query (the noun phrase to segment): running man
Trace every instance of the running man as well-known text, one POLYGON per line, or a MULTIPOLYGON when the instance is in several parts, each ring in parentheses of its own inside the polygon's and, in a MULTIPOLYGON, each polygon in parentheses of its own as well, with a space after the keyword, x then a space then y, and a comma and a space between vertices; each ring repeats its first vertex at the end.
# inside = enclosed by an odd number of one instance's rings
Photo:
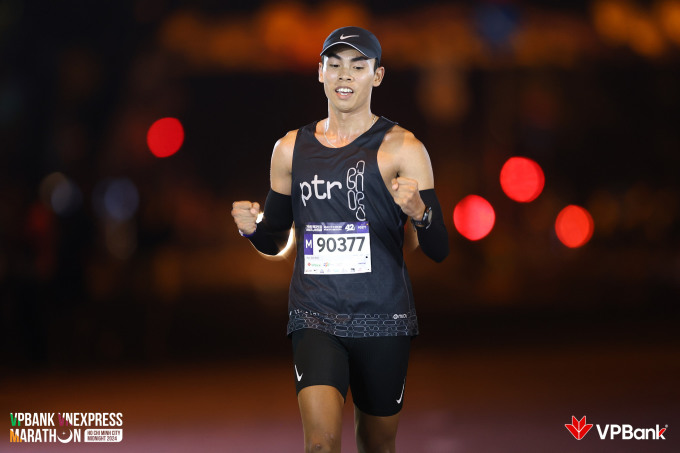
POLYGON ((399 415, 404 402, 407 368, 411 339, 419 333, 410 280, 403 259, 404 229, 409 217, 424 253, 438 263, 449 254, 448 236, 435 192, 432 168, 426 148, 411 132, 371 112, 372 88, 380 86, 386 71, 380 64, 381 46, 373 33, 359 27, 344 27, 332 32, 323 44, 317 75, 327 97, 328 117, 286 134, 274 146, 271 161, 271 188, 265 201, 263 217, 259 223, 260 204, 247 201, 234 202, 232 214, 239 231, 262 253, 274 255, 282 249, 294 223, 297 254, 290 286, 288 335, 292 338, 295 380, 307 452, 340 452, 342 412, 349 386, 355 406, 355 434, 359 452, 394 452, 399 415))

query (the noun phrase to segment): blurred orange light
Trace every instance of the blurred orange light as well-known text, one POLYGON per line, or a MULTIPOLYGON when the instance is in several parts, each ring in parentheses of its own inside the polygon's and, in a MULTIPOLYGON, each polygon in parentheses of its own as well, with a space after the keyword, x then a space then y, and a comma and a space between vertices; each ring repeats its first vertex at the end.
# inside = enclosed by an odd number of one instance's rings
POLYGON ((184 130, 179 120, 171 117, 167 117, 158 120, 152 124, 147 133, 147 143, 151 152, 157 157, 161 158, 168 157, 176 153, 182 145, 184 140, 184 130))
POLYGON ((555 225, 555 231, 560 241, 566 246, 572 248, 577 248, 583 246, 591 239, 594 229, 594 223, 591 214, 585 209, 579 206, 573 205, 569 205, 558 214, 555 225))
POLYGON ((593 8, 593 17, 595 28, 604 39, 614 44, 625 44, 628 40, 630 29, 630 19, 635 13, 632 7, 628 2, 617 0, 599 0, 594 3, 593 8))
POLYGON ((680 1, 676 0, 664 0, 666 1, 657 2, 656 8, 656 14, 657 20, 669 40, 673 41, 676 45, 680 45, 680 1))
POLYGON ((530 159, 522 157, 511 157, 503 166, 500 173, 500 180, 501 186, 506 195, 514 201, 523 202, 530 202, 536 199, 540 194, 544 188, 545 180, 544 174, 540 166, 534 161, 530 159))
POLYGON ((665 50, 665 41, 659 29, 650 17, 644 16, 641 14, 631 19, 630 24, 630 45, 633 50, 644 56, 651 57, 657 57, 663 54, 665 50))
POLYGON ((468 195, 456 205, 453 215, 454 224, 459 233, 468 239, 472 241, 480 240, 489 234, 493 227, 495 222, 495 213, 491 204, 485 199, 476 195, 468 195))

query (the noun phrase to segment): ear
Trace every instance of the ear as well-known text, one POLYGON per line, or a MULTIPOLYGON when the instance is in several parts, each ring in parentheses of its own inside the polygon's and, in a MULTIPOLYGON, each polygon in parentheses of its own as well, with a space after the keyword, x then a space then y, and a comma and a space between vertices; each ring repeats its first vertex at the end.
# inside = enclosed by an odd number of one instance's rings
POLYGON ((381 66, 381 67, 377 68, 375 72, 373 84, 374 88, 375 87, 379 86, 381 84, 385 74, 385 68, 381 66))
POLYGON ((318 79, 320 83, 324 83, 323 76, 323 62, 319 62, 318 71, 318 79))

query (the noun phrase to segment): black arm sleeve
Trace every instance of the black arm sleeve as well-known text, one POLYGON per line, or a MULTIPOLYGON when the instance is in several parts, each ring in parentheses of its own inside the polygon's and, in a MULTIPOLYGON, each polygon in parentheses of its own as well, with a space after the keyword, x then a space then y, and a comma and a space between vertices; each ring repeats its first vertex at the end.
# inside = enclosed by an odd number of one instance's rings
POLYGON ((271 255, 276 255, 284 248, 287 242, 291 226, 293 222, 293 216, 291 200, 291 196, 281 194, 270 189, 266 199, 262 220, 258 223, 254 234, 248 238, 258 251, 264 254, 271 255))
POLYGON ((418 241, 423 252, 430 258, 436 262, 441 262, 449 255, 449 248, 448 233, 444 224, 442 211, 434 189, 428 189, 419 191, 422 200, 426 206, 432 207, 432 221, 429 227, 416 228, 418 241))

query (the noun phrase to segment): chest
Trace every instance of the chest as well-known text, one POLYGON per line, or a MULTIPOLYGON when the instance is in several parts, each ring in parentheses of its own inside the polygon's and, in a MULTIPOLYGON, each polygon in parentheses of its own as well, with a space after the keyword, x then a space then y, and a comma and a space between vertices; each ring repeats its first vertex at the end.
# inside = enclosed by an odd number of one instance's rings
POLYGON ((340 162, 332 156, 316 156, 310 159, 305 159, 301 165, 297 165, 293 172, 294 184, 299 186, 304 194, 313 194, 318 198, 324 198, 324 192, 328 197, 333 189, 354 189, 357 184, 363 185, 366 178, 374 178, 379 175, 383 185, 391 192, 391 181, 398 176, 398 169, 397 160, 388 152, 378 150, 373 156, 357 155, 350 158, 346 157, 340 162))

